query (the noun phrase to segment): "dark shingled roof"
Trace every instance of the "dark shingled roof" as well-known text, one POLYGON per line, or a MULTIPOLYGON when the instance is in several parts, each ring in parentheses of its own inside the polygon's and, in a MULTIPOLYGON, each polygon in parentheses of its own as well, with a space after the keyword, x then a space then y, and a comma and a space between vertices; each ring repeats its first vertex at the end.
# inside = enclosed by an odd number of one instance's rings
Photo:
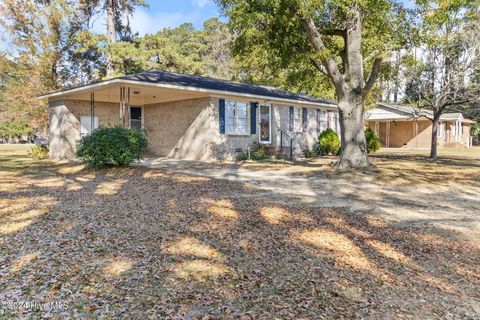
MULTIPOLYGON (((158 84, 172 85, 197 88, 200 89, 222 91, 241 94, 263 96, 267 97, 322 104, 336 106, 335 102, 315 98, 310 96, 294 93, 271 87, 265 86, 254 85, 243 83, 217 79, 206 77, 153 70, 132 75, 128 75, 115 78, 119 80, 136 81, 147 83, 158 84)), ((99 84, 105 81, 98 81, 99 84)), ((68 91, 68 89, 62 91, 68 91)))

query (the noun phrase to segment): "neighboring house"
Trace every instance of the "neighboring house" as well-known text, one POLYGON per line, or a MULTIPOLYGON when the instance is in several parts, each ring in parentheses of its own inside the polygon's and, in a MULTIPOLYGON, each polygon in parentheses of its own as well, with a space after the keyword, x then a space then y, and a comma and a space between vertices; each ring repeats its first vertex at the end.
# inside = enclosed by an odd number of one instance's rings
MULTIPOLYGON (((402 147, 411 148, 428 148, 431 146, 432 124, 431 120, 433 116, 432 112, 427 110, 421 110, 406 106, 392 105, 385 103, 378 103, 377 107, 371 110, 367 111, 365 117, 366 125, 375 131, 379 137, 383 147, 398 148, 402 147)), ((470 125, 475 122, 464 118, 461 113, 446 113, 441 116, 437 135, 439 147, 472 147, 472 139, 470 135, 470 125)))
POLYGON ((319 133, 329 127, 338 131, 338 109, 336 103, 269 87, 252 85, 204 77, 158 71, 150 71, 133 75, 120 77, 83 86, 44 95, 39 98, 48 98, 50 108, 49 113, 49 139, 50 157, 57 159, 70 159, 75 157, 75 148, 81 136, 87 134, 99 126, 121 125, 146 130, 149 144, 148 152, 155 156, 196 160, 233 159, 237 153, 247 150, 255 141, 275 147, 288 147, 292 136, 294 154, 299 154, 308 147, 312 148, 317 140, 319 133))

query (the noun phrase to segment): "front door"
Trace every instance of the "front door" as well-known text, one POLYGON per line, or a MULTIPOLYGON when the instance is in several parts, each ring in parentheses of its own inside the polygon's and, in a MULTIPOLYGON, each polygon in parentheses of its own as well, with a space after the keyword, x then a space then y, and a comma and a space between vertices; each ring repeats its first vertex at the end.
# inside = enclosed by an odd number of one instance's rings
POLYGON ((267 143, 265 144, 271 143, 271 105, 263 104, 265 105, 260 105, 260 132, 259 139, 260 143, 267 143))

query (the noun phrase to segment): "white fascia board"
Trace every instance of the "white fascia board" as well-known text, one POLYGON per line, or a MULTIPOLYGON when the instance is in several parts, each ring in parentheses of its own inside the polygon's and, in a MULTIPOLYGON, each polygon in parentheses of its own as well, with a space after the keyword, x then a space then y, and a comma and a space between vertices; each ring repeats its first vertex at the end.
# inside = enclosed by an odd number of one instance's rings
POLYGON ((267 102, 276 102, 300 105, 304 106, 305 105, 321 107, 328 107, 334 109, 338 109, 338 106, 327 103, 320 103, 297 100, 281 98, 277 98, 259 95, 247 94, 228 91, 206 89, 186 86, 156 83, 151 83, 139 81, 118 79, 113 79, 102 82, 72 89, 39 96, 38 99, 52 98, 67 94, 78 92, 87 91, 94 88, 106 86, 112 84, 126 84, 146 86, 180 90, 203 93, 210 95, 219 96, 238 97, 253 100, 261 100, 267 102))
POLYGON ((96 83, 79 87, 71 89, 63 90, 38 96, 37 99, 47 99, 58 97, 67 94, 85 91, 99 87, 108 86, 106 85, 114 84, 119 82, 118 79, 110 79, 112 80, 108 80, 98 83, 96 83))

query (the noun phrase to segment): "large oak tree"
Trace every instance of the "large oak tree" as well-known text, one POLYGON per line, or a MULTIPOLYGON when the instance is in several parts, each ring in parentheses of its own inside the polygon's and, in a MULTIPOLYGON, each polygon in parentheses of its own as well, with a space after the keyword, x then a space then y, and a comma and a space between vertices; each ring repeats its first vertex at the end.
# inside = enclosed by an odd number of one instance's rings
POLYGON ((365 98, 373 87, 378 76, 382 60, 394 46, 398 45, 397 38, 405 33, 405 20, 401 17, 405 14, 400 5, 388 0, 278 0, 274 1, 254 0, 216 0, 230 19, 232 28, 236 35, 235 53, 245 55, 254 54, 260 49, 270 56, 269 61, 287 68, 304 66, 306 72, 312 66, 317 70, 316 77, 325 77, 332 82, 339 105, 342 148, 341 157, 337 165, 338 169, 358 168, 370 166, 366 150, 363 119, 365 98))

